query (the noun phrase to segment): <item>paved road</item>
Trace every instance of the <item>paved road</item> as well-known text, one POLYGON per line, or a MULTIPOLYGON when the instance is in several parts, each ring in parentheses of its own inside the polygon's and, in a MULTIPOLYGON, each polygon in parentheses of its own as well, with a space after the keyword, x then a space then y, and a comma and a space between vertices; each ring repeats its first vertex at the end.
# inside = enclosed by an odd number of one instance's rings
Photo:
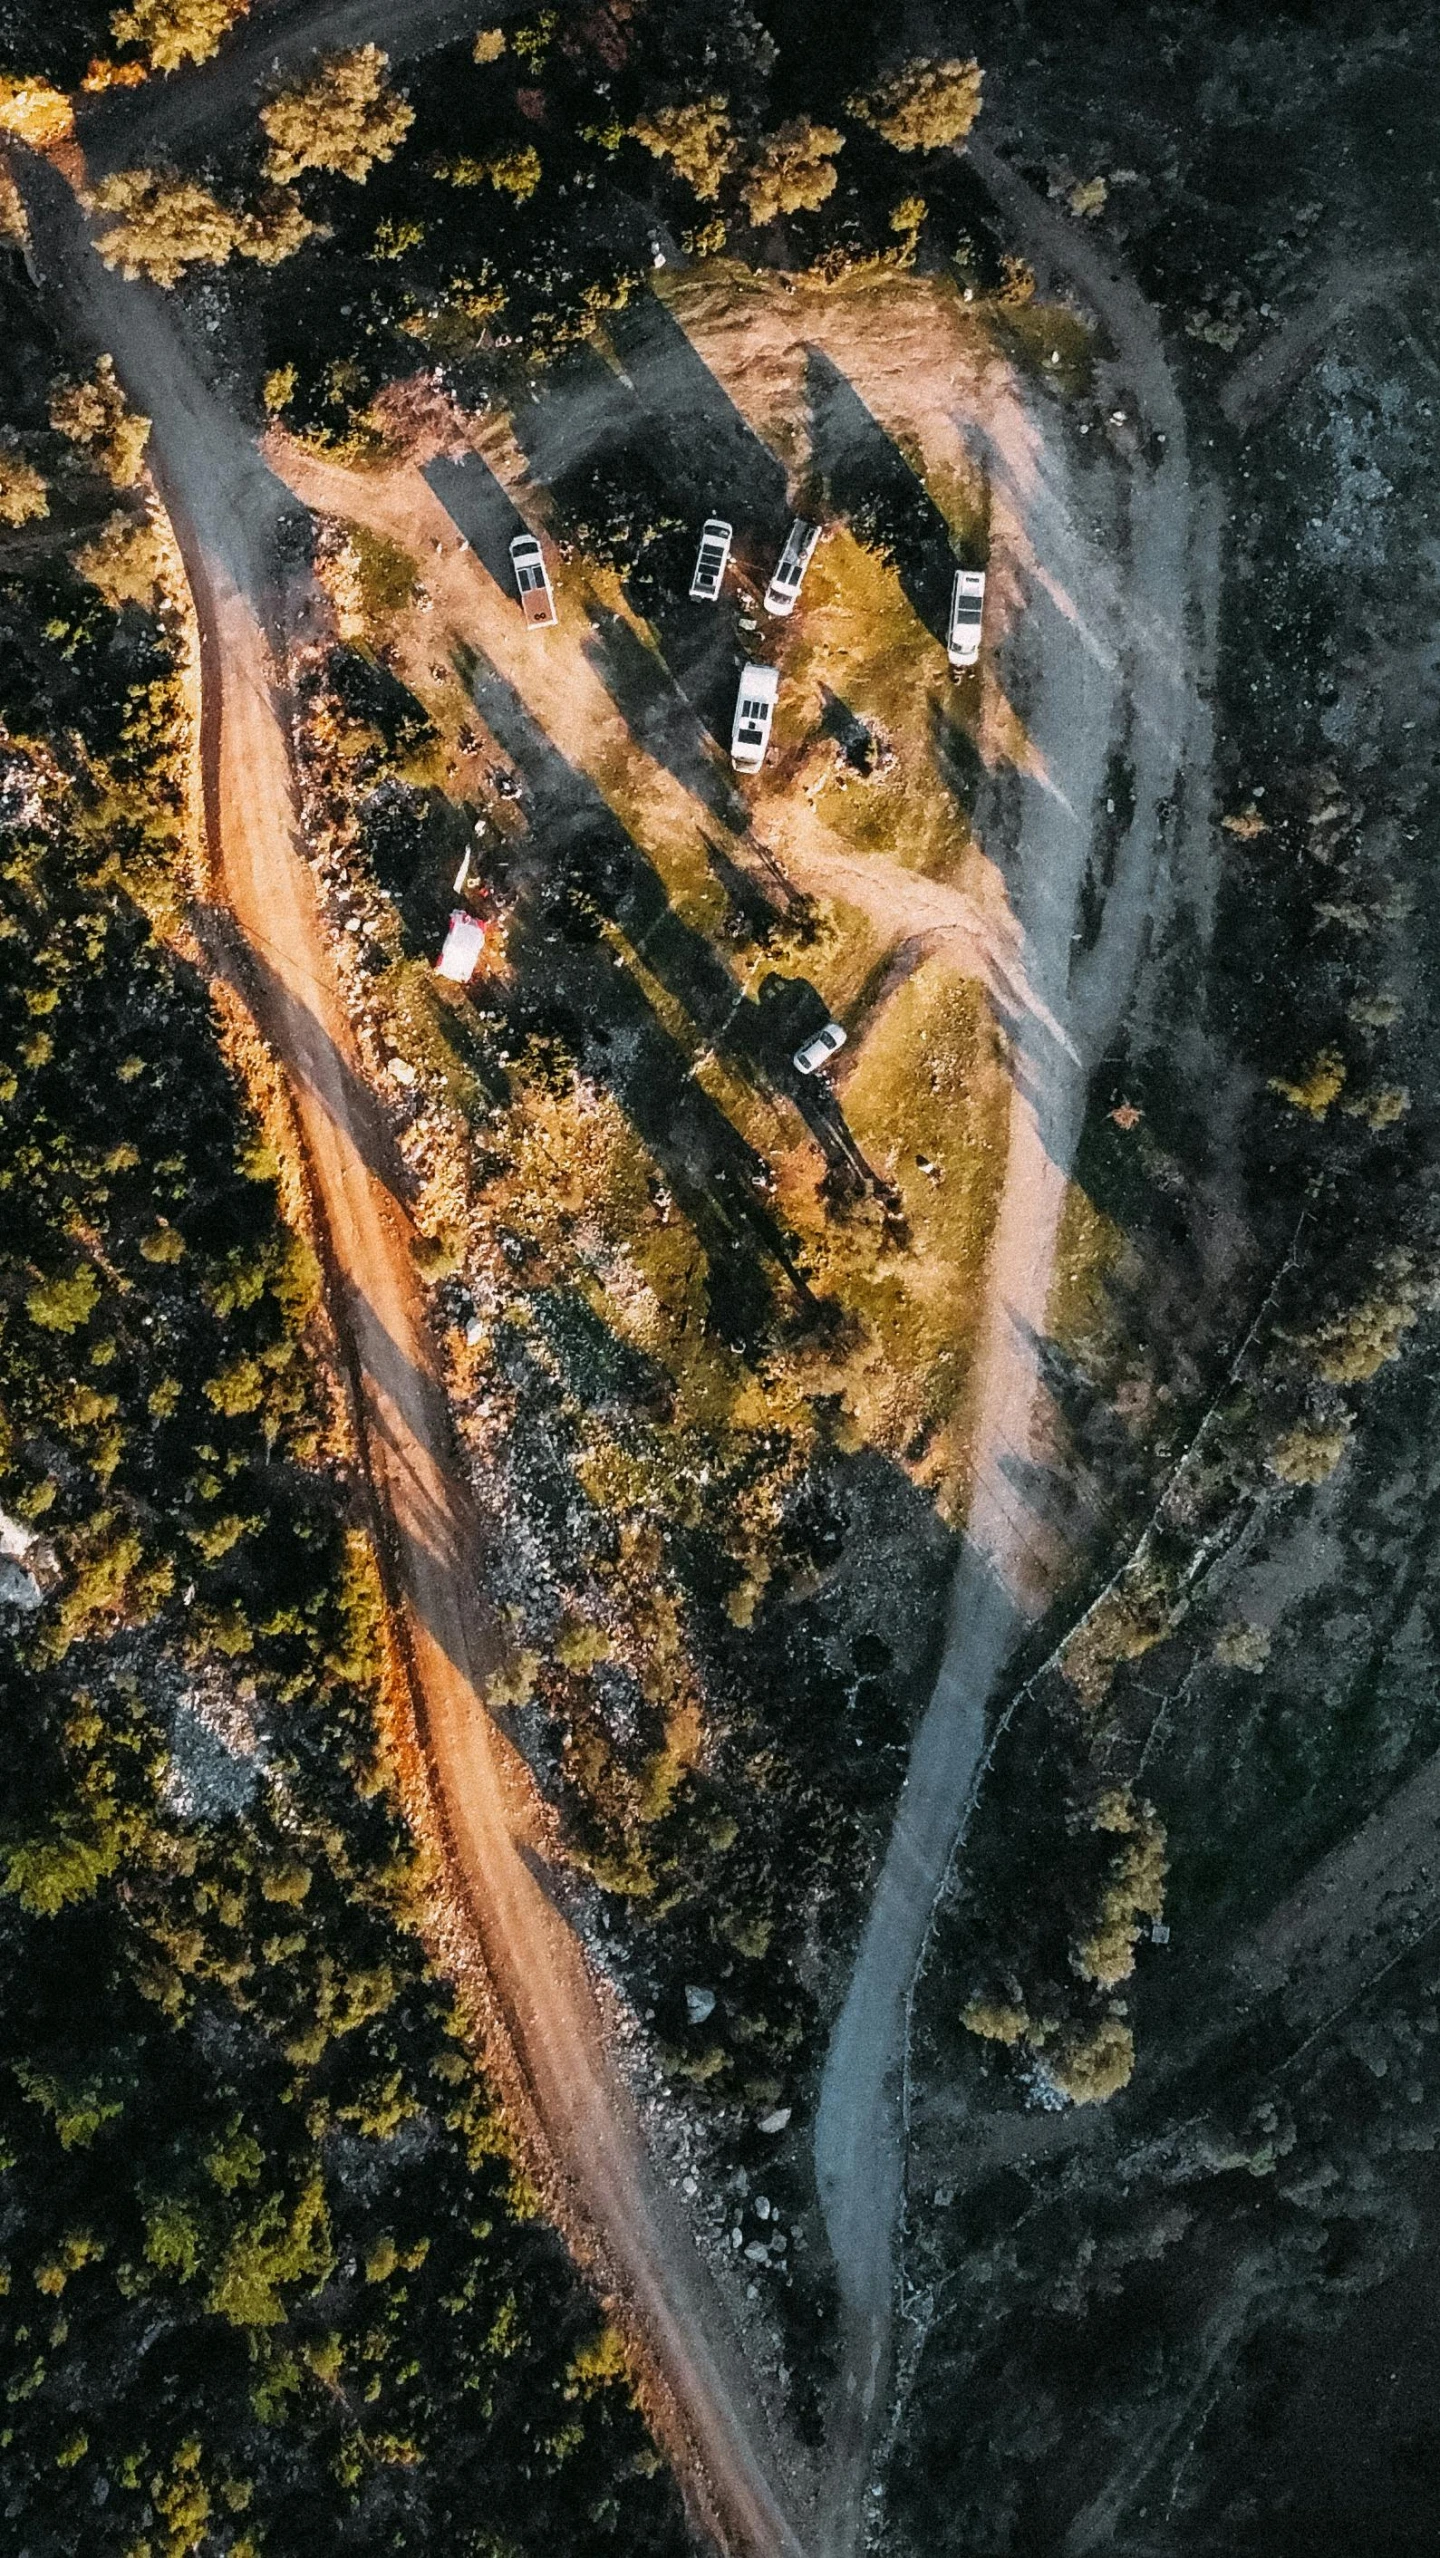
POLYGON ((619 2304, 651 2379, 650 2411, 697 2515, 724 2547, 752 2558, 800 2558, 803 2542, 774 2443, 721 2300, 648 2154, 633 2106, 611 2061, 583 1954, 549 1894, 534 1789, 524 1764, 482 1706, 484 1682, 502 1650, 477 1586, 479 1529, 457 1459, 414 1272, 404 1178, 360 1069, 302 851, 276 652, 298 596, 276 537, 294 503, 205 379, 164 296, 108 274, 90 248, 67 185, 53 169, 31 162, 25 183, 41 272, 80 335, 111 350, 128 392, 154 420, 150 457, 179 538, 198 613, 202 655, 202 761, 213 890, 234 922, 251 1009, 291 1084, 328 1260, 330 1308, 350 1365, 357 1420, 388 1547, 392 1593, 451 1870, 460 1876, 496 2017, 498 2070, 566 2231, 619 2304))
POLYGON ((1172 864, 1196 886, 1208 864, 1209 722, 1199 684, 1213 626, 1214 523, 1193 489, 1183 419, 1152 315, 1134 288, 990 152, 972 146, 972 156, 1013 237, 1040 267, 1071 283, 1103 322, 1118 359, 1106 376, 1106 403, 1125 417, 1083 464, 1051 433, 1023 514, 1032 549, 1028 604, 1003 669, 1046 786, 1011 770, 993 782, 977 808, 977 837, 1008 872, 1034 1005, 1018 1017, 1006 1180, 991 1253, 973 1444, 973 1485, 941 1664, 920 1728, 850 1984, 827 2054, 815 2139, 816 2170, 844 2303, 845 2349, 827 2483, 826 2548, 842 2554, 863 2538, 867 2476, 888 2393, 904 2172, 904 2095, 910 2003, 940 1889, 960 1842, 981 1770, 989 1704, 1024 1633, 1052 1594, 1063 1555, 1045 1509, 1052 1450, 1040 1363, 1058 1226, 1093 1067, 1129 1009, 1148 928, 1169 905, 1172 864), (1129 763, 1134 816, 1117 830, 1104 807, 1111 752, 1129 763), (1087 884, 1104 909, 1085 926, 1087 884))

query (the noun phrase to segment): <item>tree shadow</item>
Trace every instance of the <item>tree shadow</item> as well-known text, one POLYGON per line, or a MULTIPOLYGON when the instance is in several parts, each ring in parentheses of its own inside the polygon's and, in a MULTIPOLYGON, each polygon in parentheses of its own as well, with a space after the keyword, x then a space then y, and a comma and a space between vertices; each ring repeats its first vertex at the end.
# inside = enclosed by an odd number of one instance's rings
POLYGON ((948 625, 949 599, 955 564, 950 529, 924 484, 847 379, 828 357, 812 346, 806 350, 806 383, 813 461, 834 511, 845 517, 859 540, 886 550, 914 613, 932 635, 943 641, 948 625))
POLYGON ((940 702, 932 701, 930 712, 931 751, 935 767, 948 791, 968 820, 974 816, 982 787, 987 777, 985 763, 971 735, 961 722, 948 716, 940 702))
POLYGON ((610 320, 610 335, 645 415, 648 430, 665 448, 667 477, 695 511, 697 536, 702 519, 714 513, 735 524, 737 551, 747 558, 753 549, 768 576, 775 548, 783 538, 791 511, 785 467, 744 418, 661 299, 648 292, 610 320))
POLYGON ((423 477, 494 582, 509 594, 515 591, 509 545, 516 535, 533 531, 498 478, 478 454, 472 452, 460 457, 439 455, 423 466, 423 477))
MULTIPOLYGON (((593 601, 589 608, 593 636, 585 643, 585 654, 623 714, 631 732, 643 749, 699 800, 715 820, 737 834, 748 831, 749 811, 689 699, 679 688, 663 658, 646 646, 622 616, 593 601)), ((730 685, 736 682, 739 670, 731 665, 730 685)))
POLYGON ((338 1086, 344 1101, 337 1121, 352 1137, 368 1172, 398 1203, 407 1208, 415 1195, 415 1183, 382 1107, 368 1082, 339 1050, 316 1015, 294 995, 257 945, 244 933, 227 907, 202 902, 189 908, 189 918, 214 973, 238 995, 297 1082, 330 1112, 330 1095, 338 1086))

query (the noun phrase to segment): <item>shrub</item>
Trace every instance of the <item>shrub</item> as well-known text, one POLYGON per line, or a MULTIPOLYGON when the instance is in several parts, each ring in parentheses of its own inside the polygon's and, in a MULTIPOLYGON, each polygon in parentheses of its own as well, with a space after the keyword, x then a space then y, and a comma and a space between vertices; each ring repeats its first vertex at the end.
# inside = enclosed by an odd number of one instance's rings
POLYGON ((46 485, 40 473, 13 449, 0 447, 0 523, 12 529, 45 517, 49 512, 46 485))
POLYGON ((112 13, 111 32, 118 45, 134 44, 144 50, 154 71, 170 72, 186 61, 199 63, 213 55, 233 24, 247 12, 248 0, 131 0, 131 4, 112 13))
POLYGON ((1074 1961, 1082 1975, 1103 1987, 1113 1987, 1131 1974, 1142 1919, 1157 1919, 1162 1912, 1165 1871, 1165 1832, 1151 1805, 1135 1803, 1122 1789, 1109 1789, 1102 1797, 1095 1816, 1096 1829, 1121 1835, 1126 1843, 1113 1859, 1092 1928, 1076 1947, 1074 1961))
POLYGON ((1321 1121, 1342 1090, 1346 1077, 1346 1067, 1339 1051, 1332 1047, 1323 1050, 1292 1079, 1272 1077, 1268 1087, 1297 1109, 1321 1121))
POLYGON ((717 93, 681 105, 660 107, 638 118, 629 130, 654 157, 667 161, 702 201, 713 200, 736 155, 725 96, 717 93))
POLYGON ((895 147, 903 151, 931 150, 954 145, 968 135, 980 108, 983 75, 977 60, 953 58, 936 61, 917 56, 866 94, 848 100, 848 111, 880 132, 895 147))
POLYGON ((131 487, 139 480, 151 421, 131 407, 117 379, 112 358, 102 354, 89 376, 57 385, 50 402, 49 415, 51 428, 81 449, 117 488, 131 487))
POLYGON ((740 188, 753 226, 760 227, 785 214, 817 209, 833 192, 838 181, 833 156, 843 145, 843 136, 833 128, 801 118, 791 120, 761 141, 740 188))
POLYGON ((265 165, 271 178, 286 184, 307 170, 320 169, 363 183, 376 163, 390 160, 414 120, 414 109, 384 83, 389 58, 372 44, 323 58, 313 75, 276 95, 261 111, 260 121, 271 142, 265 165))
POLYGON ((1118 2018, 1104 2017, 1093 2026, 1068 2035, 1054 2051, 1046 2051, 1046 2068, 1055 2085, 1077 2105, 1104 2101, 1127 2085, 1134 2069, 1134 2042, 1130 2028, 1118 2018))
POLYGON ((1282 1481, 1297 1485, 1314 1484, 1327 1480, 1335 1471, 1348 1443, 1349 1428, 1343 1424, 1332 1427, 1297 1426, 1282 1436, 1273 1446, 1268 1460, 1271 1471, 1282 1481))
POLYGON ((25 1303, 30 1320, 40 1328, 58 1333, 67 1333, 77 1329, 89 1320, 99 1299, 100 1290, 98 1276, 91 1265, 85 1263, 73 1273, 40 1283, 28 1292, 25 1303))
POLYGON ((74 553, 74 566, 93 585, 116 612, 128 601, 149 612, 154 609, 164 567, 157 531, 149 521, 118 510, 110 516, 94 539, 74 553))
POLYGON ((230 209, 197 181, 163 170, 140 168, 115 173, 95 190, 97 209, 120 217, 96 242, 104 261, 130 279, 144 278, 171 289, 190 264, 223 265, 236 254, 270 266, 293 254, 315 230, 293 197, 277 191, 249 212, 230 209))

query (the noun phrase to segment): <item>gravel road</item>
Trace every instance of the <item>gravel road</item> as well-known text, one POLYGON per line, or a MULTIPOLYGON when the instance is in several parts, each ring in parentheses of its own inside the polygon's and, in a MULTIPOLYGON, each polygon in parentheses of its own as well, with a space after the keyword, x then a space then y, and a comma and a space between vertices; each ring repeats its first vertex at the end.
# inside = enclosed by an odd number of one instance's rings
POLYGON ((1044 462, 1024 510, 1031 550, 1028 608, 1009 642, 1004 673, 1048 787, 1010 770, 993 777, 976 811, 976 834, 1009 876, 1033 1006, 1018 1016, 1006 1181, 991 1253, 972 1445, 973 1483, 941 1666, 919 1730, 851 1981, 827 2054, 815 2139, 817 2173, 843 2300, 845 2347, 827 2485, 826 2548, 843 2553, 862 2539, 869 2465, 887 2401, 903 2198, 908 2011, 938 1895, 960 1842, 982 1768, 988 1708, 1018 1643, 1053 1593, 1063 1556, 1047 1516, 1046 1483, 1054 1452, 1040 1363, 1059 1222, 1093 1068, 1128 1011, 1150 931, 1165 918, 1177 876, 1200 905, 1208 859, 1209 720, 1200 688, 1213 626, 1214 520, 1192 483, 1183 418, 1152 315, 1135 289, 986 148, 970 154, 1018 246, 1101 319, 1116 355, 1101 379, 1109 428, 1079 461, 1079 444, 1042 431, 1044 462), (1124 754, 1132 773, 1133 817, 1118 835, 1106 826, 1106 777, 1112 753, 1124 754), (1100 924, 1081 935, 1086 879, 1104 891, 1100 924))

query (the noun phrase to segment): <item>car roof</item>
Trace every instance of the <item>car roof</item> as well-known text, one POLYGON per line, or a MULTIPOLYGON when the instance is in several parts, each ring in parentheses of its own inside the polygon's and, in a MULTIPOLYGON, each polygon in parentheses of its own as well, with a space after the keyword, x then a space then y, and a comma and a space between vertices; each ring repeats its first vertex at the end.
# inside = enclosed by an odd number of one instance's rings
POLYGON ((541 546, 537 537, 528 532, 519 534, 512 538, 510 545, 512 556, 523 551, 540 552, 541 546))

